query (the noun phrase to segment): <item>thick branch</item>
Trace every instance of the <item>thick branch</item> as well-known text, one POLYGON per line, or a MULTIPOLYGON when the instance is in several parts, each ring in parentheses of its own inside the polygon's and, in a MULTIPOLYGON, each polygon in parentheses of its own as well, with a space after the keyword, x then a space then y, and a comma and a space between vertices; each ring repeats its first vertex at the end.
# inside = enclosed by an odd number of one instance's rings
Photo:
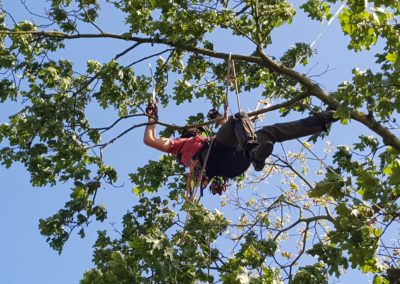
POLYGON ((308 218, 301 218, 299 219, 291 225, 279 231, 276 235, 273 240, 275 241, 281 234, 295 227, 299 224, 305 222, 305 223, 309 223, 318 221, 323 220, 327 220, 332 221, 329 216, 322 215, 320 216, 316 216, 308 218))
MULTIPOLYGON (((296 71, 286 67, 283 65, 276 62, 267 56, 264 51, 259 48, 258 50, 260 55, 264 62, 267 67, 276 72, 281 74, 286 75, 294 79, 307 88, 308 91, 327 105, 335 109, 339 107, 340 103, 333 98, 317 84, 310 80, 307 76, 303 75, 296 71)), ((374 119, 368 116, 364 113, 356 111, 351 111, 350 114, 353 119, 363 124, 383 138, 384 144, 392 146, 400 154, 400 139, 393 134, 389 129, 385 127, 380 124, 374 119)))
MULTIPOLYGON (((283 108, 287 108, 307 97, 310 94, 305 93, 301 93, 292 99, 284 102, 280 104, 278 104, 265 108, 255 111, 247 113, 249 117, 253 117, 264 113, 276 110, 283 108)), ((218 122, 224 118, 215 118, 215 119, 205 122, 196 124, 181 126, 177 126, 179 125, 164 123, 166 122, 157 121, 157 124, 174 129, 179 129, 196 128, 200 127, 214 124, 218 122)))
MULTIPOLYGON (((229 53, 217 52, 208 49, 195 47, 187 44, 176 42, 171 41, 167 39, 157 38, 148 38, 132 36, 125 34, 120 35, 116 34, 107 33, 95 34, 66 34, 62 32, 56 31, 21 31, 1 30, 0 34, 17 35, 31 35, 45 37, 49 38, 68 39, 97 39, 108 38, 127 41, 131 41, 139 43, 163 44, 188 51, 212 57, 214 58, 227 59, 229 58, 229 53)), ((232 59, 250 62, 266 66, 263 61, 260 57, 243 55, 237 54, 232 54, 232 59)))
MULTIPOLYGON (((107 38, 129 41, 133 41, 139 43, 163 44, 191 52, 215 58, 228 59, 230 55, 228 53, 216 52, 212 50, 201 48, 184 43, 174 42, 167 39, 157 38, 145 38, 132 36, 125 34, 120 35, 107 33, 95 34, 66 34, 62 32, 54 31, 20 31, 2 30, 0 34, 19 35, 35 35, 45 37, 50 37, 62 39, 107 38)), ((287 76, 294 79, 306 88, 309 93, 323 101, 327 105, 333 108, 338 108, 340 103, 333 98, 316 83, 306 76, 275 61, 267 56, 259 45, 258 50, 260 57, 236 54, 232 54, 231 57, 234 60, 239 60, 254 63, 268 68, 273 71, 287 76)), ((400 154, 400 139, 395 136, 390 130, 380 124, 374 119, 361 112, 351 111, 351 117, 363 124, 383 138, 384 143, 393 147, 400 154)), ((176 129, 181 127, 174 126, 176 129)), ((205 125, 210 123, 205 123, 205 125)))

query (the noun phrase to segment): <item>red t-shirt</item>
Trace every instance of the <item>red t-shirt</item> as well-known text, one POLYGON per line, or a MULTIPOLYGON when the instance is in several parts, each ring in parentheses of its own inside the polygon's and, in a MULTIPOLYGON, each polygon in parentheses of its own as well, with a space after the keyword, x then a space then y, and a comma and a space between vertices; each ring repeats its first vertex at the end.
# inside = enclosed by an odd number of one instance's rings
POLYGON ((181 157, 180 161, 184 166, 189 166, 189 164, 193 156, 197 154, 204 146, 205 145, 201 142, 208 141, 208 138, 200 136, 194 136, 196 137, 186 138, 170 139, 171 143, 171 145, 168 151, 168 153, 170 153, 176 156, 177 156, 180 151, 181 157))

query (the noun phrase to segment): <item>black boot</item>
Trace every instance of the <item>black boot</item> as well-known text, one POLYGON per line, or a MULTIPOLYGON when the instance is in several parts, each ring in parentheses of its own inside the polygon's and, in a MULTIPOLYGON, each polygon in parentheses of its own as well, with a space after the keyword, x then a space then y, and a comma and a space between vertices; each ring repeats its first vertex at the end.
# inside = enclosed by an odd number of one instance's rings
POLYGON ((254 167, 255 171, 261 171, 264 167, 266 158, 272 153, 273 149, 273 143, 270 141, 266 141, 259 145, 258 145, 251 149, 249 153, 250 154, 250 158, 254 167))

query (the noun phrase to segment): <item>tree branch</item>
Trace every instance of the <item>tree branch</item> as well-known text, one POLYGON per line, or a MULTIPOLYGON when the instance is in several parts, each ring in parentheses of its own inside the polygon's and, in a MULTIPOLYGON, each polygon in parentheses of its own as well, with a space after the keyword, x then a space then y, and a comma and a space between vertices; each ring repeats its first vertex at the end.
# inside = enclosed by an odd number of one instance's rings
MULTIPOLYGON (((272 70, 278 73, 285 75, 294 79, 304 86, 311 94, 319 99, 331 108, 336 109, 340 106, 340 103, 333 98, 317 84, 310 80, 307 76, 303 75, 296 71, 286 67, 283 65, 276 62, 267 56, 259 46, 258 51, 266 66, 272 70)), ((393 134, 389 129, 383 126, 373 118, 369 116, 364 113, 357 111, 349 111, 352 118, 363 124, 383 138, 384 144, 392 146, 400 154, 400 139, 393 134)))
POLYGON ((276 235, 273 240, 276 241, 277 238, 283 233, 293 228, 302 222, 309 223, 321 220, 330 220, 329 216, 323 215, 319 216, 316 216, 308 218, 301 218, 299 219, 291 225, 279 231, 276 235))
MULTIPOLYGON (((45 37, 51 37, 61 39, 107 38, 129 41, 133 41, 138 43, 165 44, 176 48, 203 55, 228 60, 230 53, 217 52, 208 49, 196 47, 186 43, 182 43, 171 41, 167 39, 157 38, 145 38, 132 36, 125 34, 120 35, 108 33, 96 34, 67 34, 57 31, 21 31, 1 30, 0 34, 19 35, 33 35, 45 37)), ((231 54, 231 59, 244 61, 266 67, 272 71, 285 75, 295 80, 305 87, 309 93, 316 97, 330 107, 335 109, 339 107, 340 103, 332 97, 317 84, 306 76, 275 61, 267 56, 259 45, 257 49, 259 53, 260 57, 237 54, 231 54)), ((390 130, 383 126, 374 119, 361 112, 351 110, 350 114, 353 119, 360 122, 383 138, 384 143, 393 147, 400 154, 400 139, 393 134, 390 130)), ((175 128, 180 128, 175 126, 175 128)))
MULTIPOLYGON (((278 104, 265 108, 255 111, 247 113, 249 117, 253 117, 264 113, 280 109, 289 107, 309 96, 309 94, 305 93, 301 93, 292 99, 284 102, 280 104, 278 104)), ((224 118, 214 118, 216 119, 209 120, 209 121, 196 124, 181 126, 173 124, 169 124, 164 122, 159 121, 155 122, 160 125, 174 129, 179 129, 196 128, 200 127, 214 124, 218 122, 224 118)))

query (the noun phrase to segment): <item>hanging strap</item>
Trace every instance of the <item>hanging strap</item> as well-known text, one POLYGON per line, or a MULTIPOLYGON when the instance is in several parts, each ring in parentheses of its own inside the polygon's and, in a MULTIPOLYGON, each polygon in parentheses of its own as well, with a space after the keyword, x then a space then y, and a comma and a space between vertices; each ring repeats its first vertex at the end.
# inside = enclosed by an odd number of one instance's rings
POLYGON ((200 197, 202 197, 202 192, 204 188, 203 181, 203 180, 205 176, 205 170, 208 160, 213 142, 212 138, 209 143, 206 155, 201 168, 200 172, 196 169, 200 164, 199 160, 197 159, 192 161, 192 162, 189 167, 189 172, 187 176, 186 187, 186 201, 190 200, 190 201, 194 202, 198 190, 199 188, 201 192, 200 197), (196 182, 193 189, 192 187, 192 180, 193 180, 197 181, 196 182))
POLYGON ((233 75, 234 82, 235 84, 236 96, 238 108, 239 113, 241 110, 240 96, 239 93, 238 86, 236 78, 235 64, 233 59, 232 61, 233 75))
POLYGON ((233 54, 229 53, 228 61, 228 65, 226 79, 226 98, 224 106, 224 113, 226 118, 228 110, 229 104, 228 100, 229 92, 229 86, 233 79, 235 86, 237 103, 238 107, 238 112, 242 111, 241 110, 241 106, 238 86, 236 78, 236 73, 234 60, 232 59, 232 55, 233 54))
POLYGON ((152 104, 156 104, 156 96, 155 85, 155 81, 152 69, 151 63, 149 63, 149 67, 152 79, 152 93, 151 102, 152 104))
POLYGON ((231 53, 229 53, 228 62, 227 62, 228 64, 227 73, 225 78, 226 82, 226 90, 224 108, 224 117, 226 118, 228 114, 229 100, 229 87, 231 79, 231 64, 232 62, 231 57, 231 53))

